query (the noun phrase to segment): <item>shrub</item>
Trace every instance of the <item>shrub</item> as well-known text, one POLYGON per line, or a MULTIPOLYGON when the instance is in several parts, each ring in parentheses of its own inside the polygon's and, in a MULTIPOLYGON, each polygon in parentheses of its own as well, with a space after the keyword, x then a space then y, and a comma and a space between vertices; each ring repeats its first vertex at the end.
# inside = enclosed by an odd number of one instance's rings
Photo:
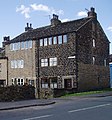
POLYGON ((22 100, 35 99, 35 87, 31 86, 9 86, 7 87, 0 87, 0 102, 7 101, 15 101, 22 100))

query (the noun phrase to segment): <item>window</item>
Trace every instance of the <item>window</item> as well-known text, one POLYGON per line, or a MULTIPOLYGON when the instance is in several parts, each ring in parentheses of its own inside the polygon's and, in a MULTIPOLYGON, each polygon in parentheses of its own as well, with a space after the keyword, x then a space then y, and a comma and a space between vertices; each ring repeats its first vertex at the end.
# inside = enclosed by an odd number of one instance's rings
POLYGON ((58 44, 62 44, 62 36, 58 36, 58 44))
POLYGON ((17 45, 17 50, 20 50, 20 42, 18 42, 17 45))
POLYGON ((93 66, 95 63, 95 57, 93 57, 93 66))
POLYGON ((24 49, 25 47, 25 42, 21 42, 21 49, 24 49))
POLYGON ((21 67, 19 68, 23 68, 24 66, 24 60, 21 60, 21 67))
POLYGON ((57 88, 57 77, 53 77, 55 78, 50 78, 50 88, 57 88))
POLYGON ((11 63, 11 68, 23 68, 24 66, 24 61, 22 60, 12 60, 11 63))
POLYGON ((63 43, 67 43, 67 35, 63 35, 63 43))
POLYGON ((47 44, 47 38, 44 38, 44 46, 47 46, 48 42, 47 44))
POLYGON ((11 68, 17 68, 17 61, 16 60, 12 60, 11 63, 11 68))
POLYGON ((53 37, 53 44, 57 44, 57 37, 53 37))
POLYGON ((54 58, 50 58, 50 66, 56 66, 57 64, 57 58, 56 57, 54 58))
POLYGON ((95 47, 95 39, 93 39, 93 47, 95 47))
POLYGON ((13 43, 11 43, 10 46, 10 50, 13 50, 13 43))
POLYGON ((52 45, 52 37, 51 37, 47 40, 49 40, 49 45, 52 45))
POLYGON ((41 66, 43 67, 48 66, 48 59, 41 59, 41 66))
POLYGON ((29 85, 35 86, 34 85, 34 80, 29 80, 29 85))
POLYGON ((43 39, 40 39, 40 46, 43 46, 43 39))
POLYGON ((28 47, 28 42, 30 41, 25 41, 24 45, 25 43, 25 49, 28 49, 29 45, 28 47))
POLYGON ((15 85, 15 82, 13 77, 12 80, 12 85, 15 85))
POLYGON ((105 58, 104 63, 105 68, 107 66, 107 62, 105 58))
POLYGON ((17 81, 17 85, 24 85, 24 79, 22 78, 18 78, 17 81))
POLYGON ((32 40, 31 40, 29 41, 28 42, 28 48, 32 48, 32 40))
POLYGON ((48 88, 48 79, 46 78, 42 78, 41 81, 41 87, 44 88, 48 88))

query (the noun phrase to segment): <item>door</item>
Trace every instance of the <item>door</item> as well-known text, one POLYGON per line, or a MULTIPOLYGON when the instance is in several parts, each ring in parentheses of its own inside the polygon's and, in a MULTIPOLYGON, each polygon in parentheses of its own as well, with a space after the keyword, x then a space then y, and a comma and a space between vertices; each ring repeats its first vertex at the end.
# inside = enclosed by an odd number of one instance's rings
POLYGON ((70 79, 64 79, 64 86, 67 90, 68 89, 72 88, 72 80, 70 79))

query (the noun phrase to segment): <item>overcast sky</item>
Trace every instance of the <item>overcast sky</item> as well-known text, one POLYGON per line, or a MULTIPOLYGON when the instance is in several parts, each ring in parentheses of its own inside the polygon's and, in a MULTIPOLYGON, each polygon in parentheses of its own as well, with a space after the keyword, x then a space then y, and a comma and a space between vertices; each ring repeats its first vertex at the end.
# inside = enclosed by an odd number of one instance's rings
MULTIPOLYGON (((50 19, 52 18, 52 14, 54 13, 58 15, 59 15, 59 19, 64 22, 65 21, 73 20, 88 16, 87 15, 87 11, 90 10, 90 7, 94 7, 98 17, 98 19, 102 26, 110 42, 112 42, 112 14, 111 16, 112 6, 112 0, 1 0, 0 3, 0 46, 2 45, 3 37, 6 36, 10 36, 11 38, 11 39, 20 34, 23 32, 27 22, 30 23, 32 23, 34 29, 35 28, 44 26, 50 24, 50 19)), ((110 52, 112 55, 112 43, 110 45, 110 52)))

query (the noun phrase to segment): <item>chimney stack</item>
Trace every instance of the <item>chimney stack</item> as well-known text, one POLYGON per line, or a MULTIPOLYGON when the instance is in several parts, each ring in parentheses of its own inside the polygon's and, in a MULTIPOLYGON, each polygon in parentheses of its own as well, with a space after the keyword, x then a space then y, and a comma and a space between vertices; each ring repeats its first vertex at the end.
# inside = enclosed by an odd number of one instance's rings
POLYGON ((58 19, 58 15, 53 14, 53 18, 51 20, 51 25, 54 26, 60 24, 62 22, 58 19))
POLYGON ((25 28, 26 33, 27 31, 31 31, 33 29, 32 26, 31 22, 29 27, 29 23, 28 22, 26 27, 25 28))
POLYGON ((97 15, 95 11, 95 8, 91 7, 89 12, 88 13, 88 17, 92 17, 97 19, 97 15))

